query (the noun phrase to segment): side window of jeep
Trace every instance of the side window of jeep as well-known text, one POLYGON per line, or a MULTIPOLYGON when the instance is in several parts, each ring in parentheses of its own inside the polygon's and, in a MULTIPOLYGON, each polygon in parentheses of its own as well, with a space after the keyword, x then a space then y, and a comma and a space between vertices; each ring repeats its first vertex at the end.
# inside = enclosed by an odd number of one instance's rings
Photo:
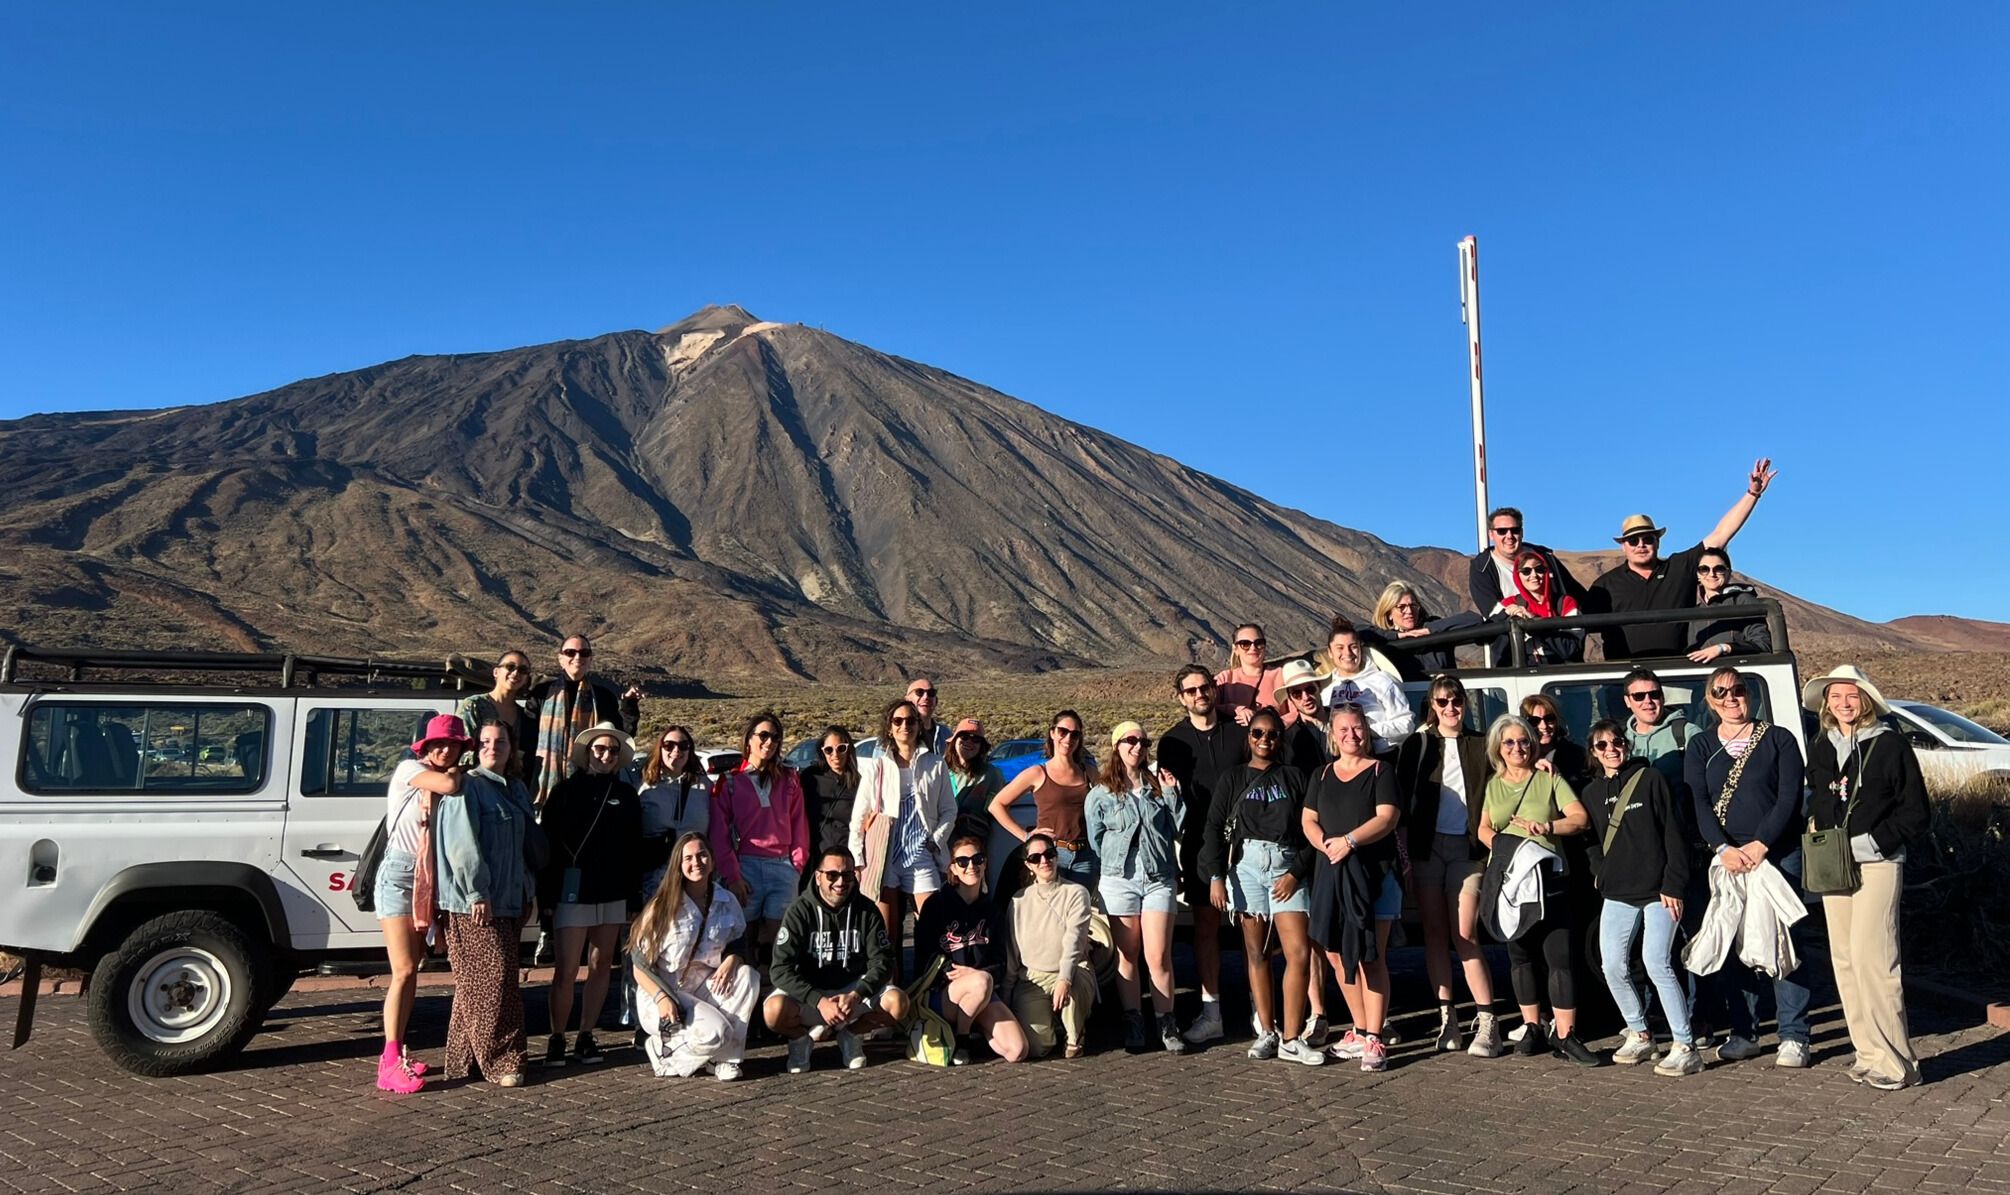
MULTIPOLYGON (((1469 729, 1484 734, 1495 719, 1508 710, 1508 694, 1503 687, 1470 686, 1467 691, 1468 703, 1465 720, 1469 729)), ((1429 704, 1429 687, 1427 683, 1416 683, 1406 687, 1405 695, 1420 727, 1432 724, 1432 713, 1426 708, 1429 704)))
MULTIPOLYGON (((1543 685, 1543 692, 1558 701, 1570 739, 1582 745, 1588 742, 1590 723, 1605 717, 1625 724, 1632 716, 1624 697, 1625 684, 1617 680, 1554 682, 1543 685)), ((1715 718, 1708 707, 1705 697, 1706 676, 1663 677, 1664 720, 1678 715, 1699 729, 1715 725, 1715 718)), ((1750 695, 1752 716, 1757 720, 1771 720, 1772 712, 1767 684, 1758 674, 1742 674, 1750 695)))
POLYGON ((409 755, 410 745, 419 736, 433 711, 424 709, 386 709, 323 707, 310 709, 307 720, 299 791, 305 795, 349 796, 382 795, 397 764, 409 755))
POLYGON ((246 704, 156 703, 118 705, 53 700, 36 702, 30 710, 18 776, 24 791, 38 795, 191 794, 246 794, 261 788, 266 772, 272 714, 267 706, 246 704))

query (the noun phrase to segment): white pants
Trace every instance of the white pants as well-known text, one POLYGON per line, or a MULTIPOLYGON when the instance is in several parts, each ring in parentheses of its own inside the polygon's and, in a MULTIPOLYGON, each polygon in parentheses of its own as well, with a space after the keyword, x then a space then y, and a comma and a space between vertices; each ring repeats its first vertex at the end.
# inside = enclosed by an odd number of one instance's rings
POLYGON ((760 991, 760 974, 752 967, 742 963, 735 969, 725 991, 716 993, 709 986, 710 973, 693 966, 685 977, 690 986, 672 993, 684 1020, 678 1025, 665 1025, 659 1019, 659 1006, 655 1000, 637 1000, 636 1017, 647 1036, 646 1052, 657 1077, 684 1077, 695 1073, 709 1062, 740 1062, 745 1049, 750 1019, 757 1005, 760 991))

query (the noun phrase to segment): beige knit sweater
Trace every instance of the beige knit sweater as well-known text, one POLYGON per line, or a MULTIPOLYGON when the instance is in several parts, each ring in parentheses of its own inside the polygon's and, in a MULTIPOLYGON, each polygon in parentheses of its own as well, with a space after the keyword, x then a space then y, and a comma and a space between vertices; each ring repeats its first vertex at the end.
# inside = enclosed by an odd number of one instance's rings
POLYGON ((1058 879, 1050 883, 1032 882, 1013 897, 1011 953, 1014 972, 1035 971, 1071 975, 1076 965, 1088 958, 1091 905, 1088 889, 1079 884, 1058 879))

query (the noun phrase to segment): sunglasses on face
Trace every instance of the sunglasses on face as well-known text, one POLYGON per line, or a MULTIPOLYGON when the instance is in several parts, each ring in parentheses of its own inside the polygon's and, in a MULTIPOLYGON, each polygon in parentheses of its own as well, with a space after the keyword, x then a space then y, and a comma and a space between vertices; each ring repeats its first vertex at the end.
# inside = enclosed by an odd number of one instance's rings
POLYGON ((1629 546, 1651 546, 1657 543, 1659 537, 1651 534, 1637 533, 1625 537, 1623 542, 1629 546))
POLYGON ((1056 726, 1052 728, 1052 734, 1057 737, 1066 738, 1078 738, 1082 732, 1077 728, 1071 728, 1063 726, 1056 726))
POLYGON ((1027 863, 1036 866, 1049 864, 1057 861, 1056 853, 1049 851, 1029 851, 1024 856, 1027 863))
POLYGON ((826 745, 821 748, 822 753, 828 755, 840 755, 851 749, 850 744, 836 744, 826 745))
POLYGON ((1491 526, 1490 531, 1495 535, 1505 537, 1519 537, 1522 533, 1522 525, 1491 526))
POLYGON ((1657 688, 1651 690, 1625 693, 1627 700, 1645 702, 1660 702, 1663 698, 1663 691, 1657 688))
POLYGON ((1131 736, 1120 740, 1120 745, 1129 747, 1140 748, 1149 747, 1150 743, 1149 739, 1135 736, 1131 736))
POLYGON ((571 648, 562 648, 559 654, 566 659, 585 658, 590 658, 595 654, 591 647, 575 649, 571 648))
POLYGON ((1697 568, 1698 575, 1727 575, 1731 571, 1727 566, 1713 565, 1702 565, 1697 568))
POLYGON ((897 715, 890 719, 890 726, 903 727, 914 724, 920 720, 918 718, 902 715, 897 715))
POLYGON ((619 749, 618 745, 604 745, 596 744, 590 747, 590 750, 593 755, 599 756, 603 755, 612 756, 619 753, 619 749))
POLYGON ((962 867, 974 867, 982 865, 987 860, 987 856, 983 854, 974 854, 972 855, 961 855, 953 857, 951 861, 953 866, 962 867))
POLYGON ((1600 739, 1593 741, 1591 745, 1593 750, 1602 752, 1610 750, 1615 751, 1622 751, 1626 749, 1627 745, 1624 741, 1616 739, 1600 739))
POLYGON ((756 730, 750 736, 750 741, 765 742, 773 742, 777 737, 775 732, 767 730, 756 730))
POLYGON ((1395 610, 1415 613, 1421 608, 1416 602, 1404 601, 1396 604, 1393 608, 1395 610))
POLYGON ((826 882, 834 885, 846 882, 851 879, 851 874, 848 870, 834 869, 820 869, 816 874, 826 882))
POLYGON ((915 700, 923 700, 932 699, 935 695, 935 690, 931 688, 916 688, 910 690, 908 694, 909 698, 915 700))
POLYGON ((1432 702, 1437 708, 1446 709, 1462 708, 1465 703, 1462 698, 1454 697, 1434 697, 1432 702))
POLYGON ((1735 684, 1730 686, 1714 687, 1710 690, 1713 697, 1721 701, 1735 698, 1742 699, 1748 697, 1749 692, 1746 686, 1742 684, 1735 684))
POLYGON ((1518 570, 1521 576, 1528 577, 1538 577, 1546 576, 1546 569, 1538 567, 1530 567, 1518 570))
POLYGON ((1252 729, 1248 733, 1249 740, 1257 742, 1276 742, 1280 736, 1276 731, 1252 729))
POLYGON ((1256 638, 1252 639, 1236 639, 1235 646, 1245 649, 1267 646, 1267 640, 1263 638, 1256 638))
POLYGON ((1561 721, 1558 717, 1546 714, 1532 713, 1527 716, 1530 722, 1537 725, 1555 725, 1561 721))
POLYGON ((1299 700, 1316 701, 1318 694, 1317 687, 1301 687, 1289 691, 1285 694, 1286 700, 1299 700))
POLYGON ((1529 740, 1522 738, 1502 739, 1501 746, 1503 750, 1511 749, 1524 751, 1529 749, 1529 740))
POLYGON ((661 743, 661 748, 665 753, 691 749, 691 742, 679 739, 674 740, 666 739, 661 743))
POLYGON ((528 666, 523 664, 515 663, 503 663, 497 667, 500 671, 513 674, 528 671, 528 666))
POLYGON ((1190 687, 1179 688, 1179 694, 1184 697, 1196 696, 1213 691, 1216 686, 1211 683, 1190 687))

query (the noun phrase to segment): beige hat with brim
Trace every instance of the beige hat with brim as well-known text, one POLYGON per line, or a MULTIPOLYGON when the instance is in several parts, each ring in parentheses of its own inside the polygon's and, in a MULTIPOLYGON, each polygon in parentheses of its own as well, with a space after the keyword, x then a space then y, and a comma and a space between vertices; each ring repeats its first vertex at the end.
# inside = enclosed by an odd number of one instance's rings
POLYGON ((1804 709, 1818 714, 1822 711, 1827 689, 1832 683, 1845 682, 1856 685, 1870 705, 1871 716, 1879 718, 1890 711, 1889 704, 1880 691, 1861 669, 1851 664, 1841 664, 1829 673, 1806 682, 1801 690, 1804 709))
POLYGON ((1623 543, 1630 536, 1646 533, 1659 537, 1665 534, 1665 529, 1655 525, 1652 518, 1644 514, 1635 514, 1629 516, 1624 520, 1620 534, 1614 537, 1614 543, 1623 543))
POLYGON ((1330 675, 1321 671, 1309 661, 1304 659, 1293 659, 1283 665, 1273 691, 1282 694, 1308 684, 1318 684, 1330 679, 1330 675))
POLYGON ((621 766, 626 767, 634 760, 635 744, 633 738, 614 723, 603 722, 579 733, 573 740, 571 764, 576 770, 584 770, 589 760, 590 747, 593 742, 604 737, 614 737, 620 745, 624 753, 621 757, 621 766))

